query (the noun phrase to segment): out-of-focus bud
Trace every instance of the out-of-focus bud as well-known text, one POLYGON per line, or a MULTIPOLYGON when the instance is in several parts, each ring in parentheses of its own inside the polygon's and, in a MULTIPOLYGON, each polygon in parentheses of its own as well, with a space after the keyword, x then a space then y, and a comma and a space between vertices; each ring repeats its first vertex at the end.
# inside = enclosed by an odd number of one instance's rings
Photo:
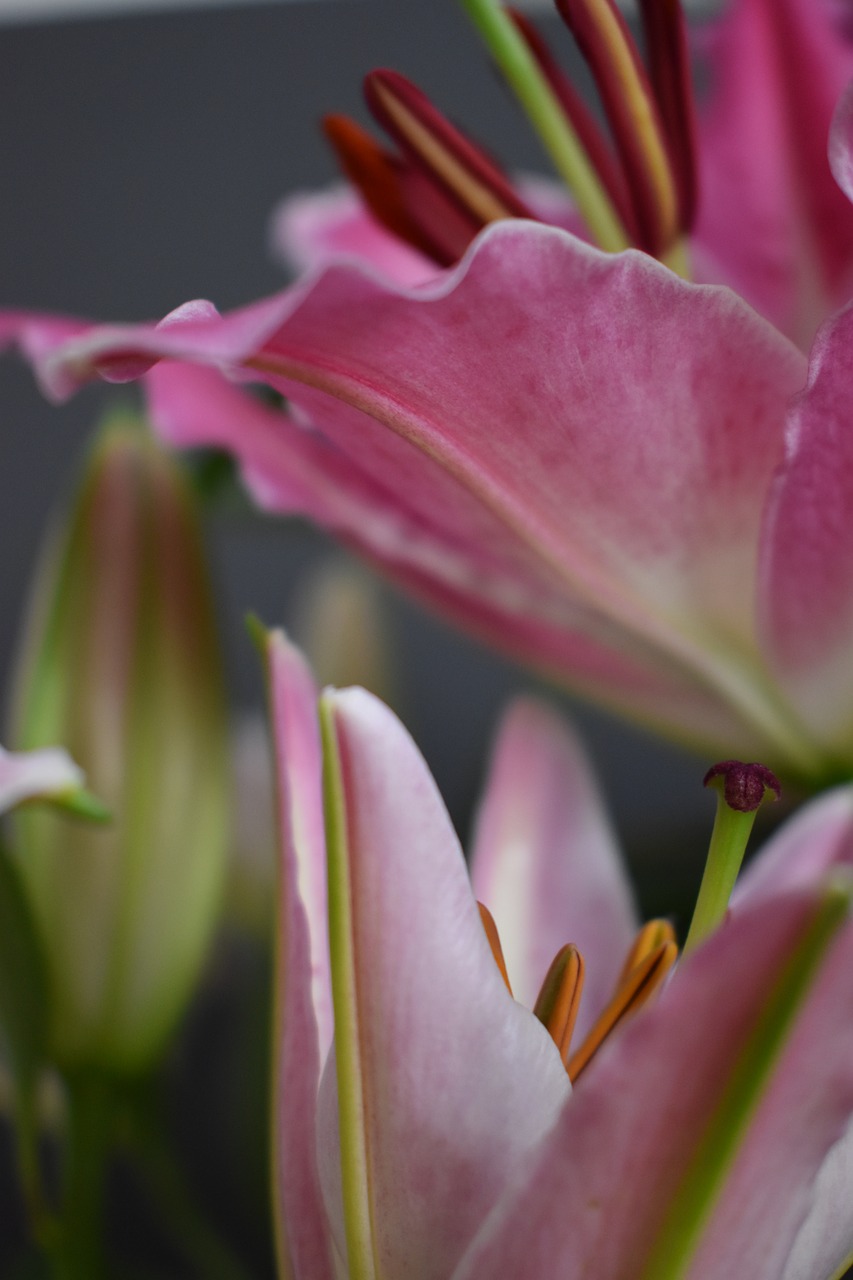
POLYGON ((197 978, 218 913, 227 839, 228 767, 223 683, 209 586, 193 502, 176 465, 129 415, 109 422, 95 444, 67 526, 53 538, 38 577, 18 694, 18 745, 31 748, 60 740, 85 771, 90 787, 110 809, 114 823, 99 829, 47 811, 25 812, 16 821, 19 867, 46 955, 50 1005, 50 1047, 59 1064, 132 1073, 153 1062, 180 1015, 197 978))
POLYGON ((397 684, 389 617, 380 586, 370 574, 351 561, 334 555, 305 578, 294 604, 291 631, 308 657, 320 686, 328 684, 338 687, 362 685, 393 706, 397 684))

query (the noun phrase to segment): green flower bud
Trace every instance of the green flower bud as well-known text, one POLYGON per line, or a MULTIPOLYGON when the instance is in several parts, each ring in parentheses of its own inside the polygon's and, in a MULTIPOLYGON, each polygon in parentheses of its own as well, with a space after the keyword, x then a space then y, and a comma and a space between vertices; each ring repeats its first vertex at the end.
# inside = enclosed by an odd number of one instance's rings
POLYGON ((32 619, 24 647, 26 669, 19 686, 18 744, 29 748, 61 741, 85 771, 90 787, 111 810, 113 823, 100 829, 50 811, 28 811, 16 820, 19 865, 45 952, 49 985, 51 1050, 61 1064, 133 1073, 151 1064, 174 1027, 196 981, 217 916, 223 877, 228 819, 227 738, 222 676, 210 591, 193 500, 174 462, 128 415, 110 422, 94 446, 69 522, 52 541, 37 579, 32 619))

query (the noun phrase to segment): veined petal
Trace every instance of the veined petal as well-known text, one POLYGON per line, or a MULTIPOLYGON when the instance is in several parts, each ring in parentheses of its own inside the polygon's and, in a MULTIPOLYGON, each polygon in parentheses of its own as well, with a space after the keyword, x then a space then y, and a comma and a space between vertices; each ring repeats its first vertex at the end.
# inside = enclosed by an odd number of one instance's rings
MULTIPOLYGON (((549 1129, 570 1089, 559 1055, 541 1024, 510 997, 490 952, 456 837, 425 764, 393 713, 361 689, 324 697, 330 739, 328 763, 340 809, 329 831, 329 877, 341 1131, 339 1148, 333 1090, 321 1091, 319 1146, 330 1158, 326 1197, 334 1201, 335 1169, 354 1140, 365 1177, 349 1190, 367 1199, 359 1214, 370 1244, 360 1246, 367 1260, 349 1258, 353 1274, 445 1280, 483 1218, 507 1186, 518 1163, 549 1129), (346 1133, 354 1122, 361 1132, 346 1133)), ((343 1194, 347 1201, 349 1173, 344 1163, 343 1194)))
POLYGON ((302 655, 279 633, 270 633, 264 640, 278 772, 278 796, 281 855, 277 948, 274 1041, 275 1112, 274 1149, 276 1235, 279 1269, 285 1280, 333 1280, 331 1244, 319 1182, 316 1141, 317 1100, 321 1067, 331 1043, 332 1019, 326 912, 325 857, 321 786, 321 764, 316 687, 302 655))
POLYGON ((609 998, 637 927, 636 913, 614 833, 580 742, 558 716, 541 704, 527 700, 516 702, 506 716, 498 737, 476 827, 471 873, 475 896, 489 907, 497 925, 514 994, 531 1009, 551 961, 565 943, 575 944, 585 960, 585 982, 576 1034, 579 1041, 609 998))
POLYGON ((763 557, 759 614, 769 658, 806 724, 819 727, 823 737, 840 752, 849 750, 852 729, 849 710, 853 681, 849 658, 853 635, 853 441, 849 428, 851 391, 853 387, 853 307, 848 307, 822 329, 813 347, 807 387, 790 409, 786 456, 770 495, 763 532, 763 557))
POLYGON ((704 1228, 681 1266, 663 1263, 655 1279, 719 1280, 730 1275, 749 1275, 752 1280, 778 1280, 810 1203, 810 1188, 829 1149, 841 1134, 853 1108, 853 928, 848 924, 831 944, 805 997, 789 959, 796 954, 813 966, 824 952, 812 950, 821 897, 802 891, 744 910, 685 961, 660 1000, 606 1044, 538 1153, 520 1172, 516 1191, 497 1208, 453 1277, 458 1280, 498 1274, 505 1280, 563 1280, 568 1275, 594 1275, 597 1280, 635 1280, 665 1238, 660 1233, 700 1222, 704 1228), (759 1049, 755 1031, 790 980, 792 1001, 786 1016, 799 1014, 754 1111, 739 1114, 740 1096, 731 1092, 733 1082, 747 1082, 768 1048, 759 1049), (712 1171, 709 1148, 734 1123, 741 1141, 728 1168, 713 1155, 713 1175, 699 1197, 677 1214, 683 1185, 695 1193, 712 1171))
POLYGON ((440 519, 449 540, 477 547, 482 564, 499 557, 525 585, 534 573, 569 610, 594 611, 619 639, 657 649, 670 671, 711 689, 760 725, 758 734, 787 739, 776 753, 800 750, 803 735, 784 725, 760 688, 753 665, 754 550, 763 495, 780 454, 783 405, 804 379, 802 356, 728 291, 689 286, 643 254, 604 255, 554 228, 511 220, 486 229, 460 267, 407 292, 391 290, 364 273, 343 267, 228 317, 176 314, 165 325, 96 331, 41 367, 53 390, 62 391, 97 367, 111 377, 135 376, 159 354, 255 371, 283 391, 332 443, 425 522, 440 519))
POLYGON ((74 794, 81 790, 84 780, 83 772, 62 748, 48 748, 18 753, 8 752, 0 746, 0 814, 24 802, 37 799, 72 802, 74 794))
MULTIPOLYGON (((497 647, 564 681, 569 673, 589 693, 618 708, 627 705, 650 724, 681 727, 682 735, 693 739, 701 730, 706 744, 740 744, 742 755, 759 755, 760 739, 747 737, 734 714, 668 660, 627 633, 619 632, 599 610, 566 598, 561 584, 542 580, 542 567, 531 558, 524 561, 510 540, 505 563, 500 554, 507 538, 498 524, 486 526, 482 515, 472 537, 459 522, 444 518, 445 506, 423 511, 409 504, 406 490, 386 487, 362 470, 358 456, 343 451, 305 422, 265 405, 212 369, 163 361, 146 378, 152 420, 168 442, 185 448, 204 444, 237 449, 243 477, 258 503, 265 509, 306 515, 374 560, 427 603, 497 647)), ((323 405, 325 418, 334 413, 340 418, 342 435, 352 410, 329 401, 323 405)), ((455 501, 452 488, 445 502, 455 501)))
POLYGON ((853 46, 840 30, 840 19, 826 0, 735 0, 710 35, 712 89, 700 123, 701 195, 697 239, 716 259, 720 275, 802 346, 809 343, 819 320, 849 297, 853 280, 853 211, 836 185, 825 158, 834 107, 853 72, 853 46))

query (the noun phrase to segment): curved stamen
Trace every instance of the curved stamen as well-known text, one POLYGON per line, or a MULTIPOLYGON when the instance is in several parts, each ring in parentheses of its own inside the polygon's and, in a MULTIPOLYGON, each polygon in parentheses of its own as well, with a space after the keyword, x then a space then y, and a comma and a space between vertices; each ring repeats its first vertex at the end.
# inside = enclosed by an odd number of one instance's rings
POLYGON ((484 904, 478 901, 477 905, 479 910, 481 921, 495 961, 510 995, 513 995, 497 927, 491 914, 484 904))
POLYGON ((684 233, 690 232, 695 220, 698 192, 695 112, 686 28, 680 0, 639 0, 645 37, 649 74, 665 132, 674 177, 678 193, 680 230, 684 233))
POLYGON ((493 221, 505 218, 534 216, 496 166, 437 110, 423 93, 401 74, 387 70, 376 70, 365 78, 365 96, 372 113, 399 145, 410 160, 418 165, 454 199, 479 228, 493 221))
POLYGON ((580 1047, 569 1059, 567 1070, 572 1082, 576 1081, 609 1035, 627 1016, 642 1007, 660 987, 678 957, 675 942, 665 942, 645 957, 629 974, 627 980, 619 985, 613 997, 590 1031, 580 1047))
POLYGON ((584 980, 584 961, 575 945, 569 944, 560 949, 551 964, 540 991, 533 1012, 549 1032, 561 1055, 564 1065, 568 1066, 571 1041, 579 1009, 584 980))
POLYGON ((670 922, 664 919, 654 919, 647 922, 639 931, 626 957, 617 985, 619 988, 628 980, 635 968, 651 954, 667 943, 676 944, 675 931, 670 922))
POLYGON ((337 156, 342 171, 357 190, 376 220, 394 235, 443 265, 449 265, 455 258, 446 254, 441 245, 432 240, 410 214, 405 197, 401 162, 378 145, 370 134, 347 116, 332 114, 323 118, 323 129, 337 156))
POLYGON ((677 238, 679 230, 679 202, 656 98, 627 25, 612 0, 556 0, 558 10, 573 33, 580 49, 592 72, 622 160, 643 242, 640 246, 656 256, 664 254, 677 238))
POLYGON ((632 241, 636 243, 639 238, 630 197, 623 172, 608 139, 579 93, 557 62, 547 44, 527 16, 510 7, 507 11, 564 111, 597 173, 632 241))

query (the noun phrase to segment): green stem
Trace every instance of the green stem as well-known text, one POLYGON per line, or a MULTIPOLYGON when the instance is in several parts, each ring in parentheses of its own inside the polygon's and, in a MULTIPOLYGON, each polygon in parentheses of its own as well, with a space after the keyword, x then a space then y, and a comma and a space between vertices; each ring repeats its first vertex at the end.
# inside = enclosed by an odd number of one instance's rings
POLYGON ((198 1274, 208 1280, 250 1280, 250 1274, 201 1211, 184 1173, 164 1133, 154 1099, 142 1098, 131 1103, 128 1138, 132 1156, 145 1181, 147 1190, 179 1248, 198 1274))
POLYGON ((744 812, 732 809, 721 793, 718 797, 716 816, 707 859, 693 917, 684 947, 685 956, 717 928, 724 918, 758 809, 744 812))
POLYGON ((49 1249, 55 1236, 57 1227, 49 1207, 43 1181, 39 1152, 39 1139, 40 1135, 36 1086, 33 1080, 28 1080, 19 1087, 16 1108, 16 1144, 18 1175, 27 1210, 29 1224, 33 1239, 45 1250, 49 1249))
POLYGON ((592 235, 603 249, 616 252, 629 247, 630 241, 613 204, 586 152, 560 104, 510 17, 496 0, 461 0, 461 4, 475 25, 507 81, 515 93, 557 169, 571 191, 580 213, 592 235))
POLYGON ((58 1280, 101 1280, 106 1274, 103 1213, 106 1172, 112 1134, 113 1098, 109 1084, 99 1076, 83 1073, 68 1078, 68 1127, 65 1176, 60 1218, 52 1256, 58 1280))

